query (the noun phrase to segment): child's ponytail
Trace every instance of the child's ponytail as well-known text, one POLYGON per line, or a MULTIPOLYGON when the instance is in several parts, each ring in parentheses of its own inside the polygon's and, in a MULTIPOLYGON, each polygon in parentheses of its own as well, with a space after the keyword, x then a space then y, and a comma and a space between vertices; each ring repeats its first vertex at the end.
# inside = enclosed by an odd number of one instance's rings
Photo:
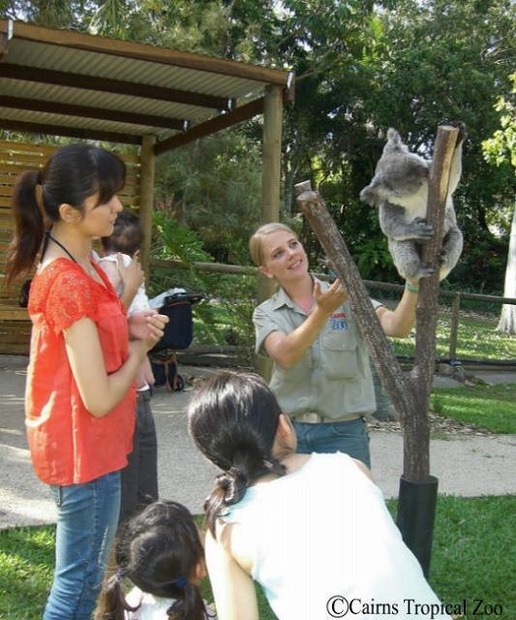
POLYGON ((124 597, 121 587, 121 580, 126 579, 141 591, 163 599, 174 600, 167 611, 169 619, 178 620, 206 620, 207 611, 196 582, 200 567, 204 567, 204 551, 197 526, 190 512, 182 505, 172 501, 155 501, 124 523, 119 533, 116 551, 116 559, 120 569, 105 585, 103 593, 106 620, 124 620, 124 611, 136 612, 135 618, 142 603, 133 608, 127 603, 127 599, 136 604, 130 596, 124 597))
MULTIPOLYGON (((169 619, 174 620, 204 620, 206 617, 206 608, 198 587, 184 579, 176 596, 176 600, 167 611, 169 619)), ((176 582, 181 581, 176 579, 176 582)))
POLYGON ((102 608, 102 620, 124 620, 126 611, 135 612, 139 607, 133 607, 129 605, 125 599, 123 588, 123 571, 119 567, 114 574, 107 580, 104 586, 101 598, 102 608))

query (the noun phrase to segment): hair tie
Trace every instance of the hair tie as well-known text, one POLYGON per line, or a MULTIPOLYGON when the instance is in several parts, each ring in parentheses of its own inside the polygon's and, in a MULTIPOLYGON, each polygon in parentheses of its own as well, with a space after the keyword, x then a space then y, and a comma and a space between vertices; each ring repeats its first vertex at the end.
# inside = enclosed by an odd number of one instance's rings
POLYGON ((181 576, 171 582, 171 583, 180 589, 184 589, 188 583, 187 579, 183 576, 181 576))
POLYGON ((42 177, 42 173, 41 169, 38 169, 36 177, 36 185, 42 185, 43 183, 42 177))
POLYGON ((124 578, 124 570, 120 567, 118 567, 115 574, 116 579, 120 581, 121 580, 124 578))

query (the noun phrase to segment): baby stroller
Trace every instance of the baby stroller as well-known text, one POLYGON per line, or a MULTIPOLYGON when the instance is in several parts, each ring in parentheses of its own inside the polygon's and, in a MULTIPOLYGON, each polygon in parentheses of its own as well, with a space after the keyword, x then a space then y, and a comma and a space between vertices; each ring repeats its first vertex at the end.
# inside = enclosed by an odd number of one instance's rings
POLYGON ((176 351, 186 349, 191 344, 193 336, 192 305, 202 299, 202 295, 188 293, 183 289, 173 289, 177 291, 169 295, 161 295, 156 298, 161 304, 158 309, 160 313, 169 316, 169 322, 165 327, 163 338, 149 351, 149 357, 154 375, 156 387, 165 386, 168 391, 180 391, 184 389, 185 383, 183 377, 178 373, 176 351))

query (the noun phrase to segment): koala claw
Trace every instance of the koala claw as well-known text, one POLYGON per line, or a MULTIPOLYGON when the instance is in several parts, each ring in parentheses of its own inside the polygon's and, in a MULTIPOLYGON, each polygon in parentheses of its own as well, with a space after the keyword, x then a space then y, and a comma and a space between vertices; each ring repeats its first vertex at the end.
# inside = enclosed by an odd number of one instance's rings
POLYGON ((434 233, 434 229, 433 225, 427 223, 426 219, 418 217, 413 220, 413 224, 415 225, 415 238, 421 240, 426 240, 431 238, 434 233))
POLYGON ((428 265, 421 265, 420 269, 418 273, 419 278, 425 278, 429 277, 435 273, 435 269, 432 267, 428 265))

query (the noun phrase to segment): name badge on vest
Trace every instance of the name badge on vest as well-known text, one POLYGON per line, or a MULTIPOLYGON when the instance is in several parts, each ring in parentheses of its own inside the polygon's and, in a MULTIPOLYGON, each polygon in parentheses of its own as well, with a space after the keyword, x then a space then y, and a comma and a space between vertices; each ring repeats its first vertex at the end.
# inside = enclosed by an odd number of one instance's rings
POLYGON ((330 319, 331 329, 338 331, 348 331, 348 323, 345 312, 339 312, 331 315, 330 319))

